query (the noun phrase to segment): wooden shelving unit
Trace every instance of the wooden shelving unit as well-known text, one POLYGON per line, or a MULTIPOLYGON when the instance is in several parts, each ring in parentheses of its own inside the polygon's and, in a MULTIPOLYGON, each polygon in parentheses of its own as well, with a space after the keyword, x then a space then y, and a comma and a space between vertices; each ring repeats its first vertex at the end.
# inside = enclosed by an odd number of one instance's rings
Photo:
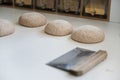
POLYGON ((81 9, 82 7, 81 11, 82 9, 81 15, 82 13, 81 17, 85 18, 89 18, 90 20, 90 18, 95 19, 104 20, 105 21, 109 21, 110 13, 110 8, 111 0, 83 0, 82 3, 81 9))
POLYGON ((98 0, 100 1, 96 0, 0 0, 0 5, 9 6, 13 7, 14 8, 27 9, 36 11, 40 11, 48 13, 56 14, 61 15, 70 16, 84 18, 99 20, 109 21, 110 16, 110 12, 111 0, 98 0))
POLYGON ((0 0, 0 5, 4 5, 11 6, 13 5, 13 0, 0 0))
POLYGON ((13 0, 14 4, 14 7, 21 8, 28 8, 32 9, 33 7, 33 0, 13 0))

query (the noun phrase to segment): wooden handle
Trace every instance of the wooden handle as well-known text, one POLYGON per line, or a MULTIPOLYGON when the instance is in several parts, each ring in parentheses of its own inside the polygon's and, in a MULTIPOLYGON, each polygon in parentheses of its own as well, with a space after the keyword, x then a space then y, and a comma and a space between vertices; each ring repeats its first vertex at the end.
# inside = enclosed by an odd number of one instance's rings
POLYGON ((105 59, 106 59, 107 55, 107 52, 102 50, 98 50, 100 51, 96 52, 96 54, 92 55, 89 57, 84 61, 80 64, 75 65, 69 72, 73 74, 78 76, 81 75, 82 75, 87 72, 101 62, 105 59))

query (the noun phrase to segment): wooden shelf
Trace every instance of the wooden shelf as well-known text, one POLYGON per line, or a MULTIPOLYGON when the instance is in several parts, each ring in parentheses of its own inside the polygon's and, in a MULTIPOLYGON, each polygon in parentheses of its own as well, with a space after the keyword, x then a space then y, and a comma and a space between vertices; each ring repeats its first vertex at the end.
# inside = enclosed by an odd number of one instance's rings
POLYGON ((0 0, 0 5, 13 6, 13 1, 11 0, 0 0))
POLYGON ((95 2, 92 2, 93 0, 83 0, 82 5, 82 15, 80 16, 87 18, 97 19, 102 20, 109 21, 109 18, 110 14, 109 16, 110 12, 110 8, 111 0, 102 0, 96 1, 98 0, 94 1, 96 0, 93 1, 95 2))
POLYGON ((33 9, 33 0, 21 0, 23 1, 19 0, 13 0, 14 2, 14 7, 26 8, 30 8, 33 9))
POLYGON ((111 0, 101 0, 101 1, 99 0, 99 2, 96 0, 97 1, 93 0, 28 0, 28 3, 27 0, 23 1, 25 0, 22 1, 24 2, 19 2, 22 0, 0 0, 1 5, 0 3, 0 5, 10 6, 14 8, 25 9, 26 9, 43 12, 55 14, 61 15, 70 16, 81 18, 94 19, 96 20, 109 21, 110 16, 110 12, 111 0))

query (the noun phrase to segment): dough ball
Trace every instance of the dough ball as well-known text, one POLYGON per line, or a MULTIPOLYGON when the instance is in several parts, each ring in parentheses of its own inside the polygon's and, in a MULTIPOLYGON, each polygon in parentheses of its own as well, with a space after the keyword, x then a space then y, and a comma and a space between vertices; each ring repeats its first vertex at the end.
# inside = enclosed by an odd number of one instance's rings
POLYGON ((10 21, 2 19, 0 19, 0 37, 6 36, 11 34, 14 33, 15 29, 15 27, 10 21))
POLYGON ((48 22, 47 21, 46 17, 39 13, 35 12, 31 12, 29 13, 25 13, 20 16, 19 20, 19 24, 24 26, 34 28, 35 27, 39 27, 44 25, 48 22))
POLYGON ((72 33, 73 30, 72 25, 72 24, 67 21, 63 20, 55 20, 50 22, 49 22, 45 28, 45 32, 48 34, 56 36, 64 36, 72 33))
POLYGON ((79 42, 86 43, 95 43, 103 41, 105 37, 104 31, 100 29, 99 28, 92 25, 83 25, 85 26, 81 26, 80 28, 73 32, 73 34, 71 36, 72 39, 79 42))

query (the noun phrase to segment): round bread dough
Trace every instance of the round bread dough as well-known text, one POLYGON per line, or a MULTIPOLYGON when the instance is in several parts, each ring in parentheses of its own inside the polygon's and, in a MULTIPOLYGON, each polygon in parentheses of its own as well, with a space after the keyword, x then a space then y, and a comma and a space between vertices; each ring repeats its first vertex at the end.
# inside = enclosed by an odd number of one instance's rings
POLYGON ((56 36, 64 36, 72 33, 73 30, 72 25, 72 24, 67 21, 63 20, 55 20, 50 22, 49 22, 45 28, 45 32, 48 34, 56 36))
POLYGON ((39 13, 35 12, 31 12, 29 13, 25 13, 20 16, 19 20, 19 24, 24 26, 32 28, 37 27, 39 27, 44 25, 48 22, 47 21, 46 17, 39 13))
POLYGON ((14 33, 15 29, 15 27, 10 21, 2 19, 0 19, 0 37, 6 36, 11 34, 14 33))
POLYGON ((74 31, 72 35, 71 36, 72 39, 79 42, 86 43, 95 43, 103 41, 105 37, 104 31, 100 29, 99 28, 92 25, 83 25, 85 26, 81 26, 78 30, 74 31))

